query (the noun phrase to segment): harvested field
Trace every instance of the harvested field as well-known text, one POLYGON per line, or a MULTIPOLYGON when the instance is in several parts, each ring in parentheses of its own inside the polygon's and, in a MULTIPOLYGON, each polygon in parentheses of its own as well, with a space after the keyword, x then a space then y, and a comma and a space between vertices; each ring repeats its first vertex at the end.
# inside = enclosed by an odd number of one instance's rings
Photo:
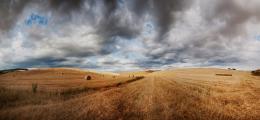
MULTIPOLYGON (((258 120, 260 117, 260 78, 252 75, 250 72, 242 71, 234 71, 219 69, 208 69, 181 69, 152 72, 154 73, 136 72, 122 73, 115 78, 109 75, 93 80, 76 79, 81 75, 75 76, 71 79, 67 76, 62 79, 49 79, 45 80, 32 76, 32 81, 27 77, 20 76, 21 78, 10 79, 13 74, 5 74, 5 76, 0 76, 0 83, 1 87, 0 92, 0 119, 9 120, 22 120, 26 119, 49 120, 70 120, 93 119, 101 120, 104 119, 140 119, 149 120, 153 119, 160 120, 218 120, 258 120), (31 89, 31 83, 38 82, 40 92, 33 93, 31 89), (215 75, 220 73, 223 74, 232 74, 232 76, 226 77, 215 75), (129 79, 129 75, 141 76, 129 79), (62 91, 57 94, 57 90, 62 91), (50 91, 48 87, 52 88, 50 91)), ((41 76, 39 72, 38 76, 41 76)))

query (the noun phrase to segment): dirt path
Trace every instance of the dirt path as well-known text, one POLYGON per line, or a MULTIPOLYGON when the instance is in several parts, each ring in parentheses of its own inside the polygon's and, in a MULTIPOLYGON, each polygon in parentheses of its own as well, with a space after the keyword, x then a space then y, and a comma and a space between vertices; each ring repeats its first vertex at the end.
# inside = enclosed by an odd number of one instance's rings
POLYGON ((119 104, 122 111, 121 112, 122 119, 142 119, 146 120, 157 119, 165 119, 169 118, 167 111, 169 107, 167 100, 167 92, 169 92, 164 90, 167 88, 163 88, 165 84, 169 84, 167 83, 169 82, 158 79, 158 77, 154 76, 147 76, 147 77, 139 81, 132 83, 128 84, 128 85, 121 88, 121 90, 119 99, 121 100, 119 104))
POLYGON ((139 110, 142 114, 143 119, 147 120, 156 119, 171 119, 173 114, 171 113, 174 107, 171 108, 171 104, 175 93, 177 93, 176 89, 172 89, 177 87, 177 84, 172 80, 167 79, 163 79, 159 76, 153 75, 151 75, 142 80, 142 82, 138 83, 136 83, 140 85, 136 90, 137 92, 133 94, 128 92, 126 96, 132 96, 132 98, 134 98, 133 96, 139 96, 139 99, 133 99, 133 101, 134 101, 136 106, 132 108, 133 112, 135 112, 139 110))
POLYGON ((156 114, 153 114, 154 104, 154 94, 155 88, 154 84, 155 80, 153 77, 150 77, 145 79, 147 82, 146 86, 144 83, 143 87, 144 87, 142 92, 141 95, 142 93, 144 97, 143 99, 139 99, 140 101, 138 102, 143 103, 144 111, 146 113, 145 118, 150 119, 155 117, 152 116, 156 114))

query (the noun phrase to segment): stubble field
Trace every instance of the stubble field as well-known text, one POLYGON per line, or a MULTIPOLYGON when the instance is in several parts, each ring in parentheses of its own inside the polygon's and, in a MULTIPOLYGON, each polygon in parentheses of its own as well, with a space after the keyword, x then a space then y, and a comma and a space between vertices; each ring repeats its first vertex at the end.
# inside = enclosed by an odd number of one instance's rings
POLYGON ((109 119, 113 120, 118 119, 130 119, 134 120, 139 119, 152 120, 150 119, 161 120, 217 120, 258 120, 260 117, 260 77, 251 75, 251 72, 206 68, 195 68, 191 69, 181 69, 158 71, 126 72, 118 74, 76 70, 74 69, 56 69, 34 70, 19 72, 14 72, 0 75, 0 119, 7 120, 22 120, 26 119, 39 120, 62 120, 109 119), (91 80, 86 80, 85 76, 91 76, 91 80))

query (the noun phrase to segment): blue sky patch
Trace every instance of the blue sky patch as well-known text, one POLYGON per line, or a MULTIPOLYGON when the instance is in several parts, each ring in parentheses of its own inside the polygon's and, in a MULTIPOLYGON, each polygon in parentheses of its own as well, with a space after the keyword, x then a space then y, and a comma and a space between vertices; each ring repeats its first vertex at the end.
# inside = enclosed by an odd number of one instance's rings
POLYGON ((256 40, 260 41, 260 35, 256 35, 255 38, 256 40))
POLYGON ((48 24, 48 21, 47 17, 39 15, 34 13, 33 13, 25 20, 25 24, 29 26, 31 26, 35 24, 38 25, 43 25, 44 26, 48 24))

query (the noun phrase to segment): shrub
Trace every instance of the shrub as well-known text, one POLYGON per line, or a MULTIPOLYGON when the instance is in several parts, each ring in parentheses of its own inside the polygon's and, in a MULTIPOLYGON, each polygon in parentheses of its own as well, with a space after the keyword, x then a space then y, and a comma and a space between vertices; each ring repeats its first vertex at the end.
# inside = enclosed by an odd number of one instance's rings
POLYGON ((251 72, 253 74, 251 75, 260 76, 260 70, 256 70, 251 72))

